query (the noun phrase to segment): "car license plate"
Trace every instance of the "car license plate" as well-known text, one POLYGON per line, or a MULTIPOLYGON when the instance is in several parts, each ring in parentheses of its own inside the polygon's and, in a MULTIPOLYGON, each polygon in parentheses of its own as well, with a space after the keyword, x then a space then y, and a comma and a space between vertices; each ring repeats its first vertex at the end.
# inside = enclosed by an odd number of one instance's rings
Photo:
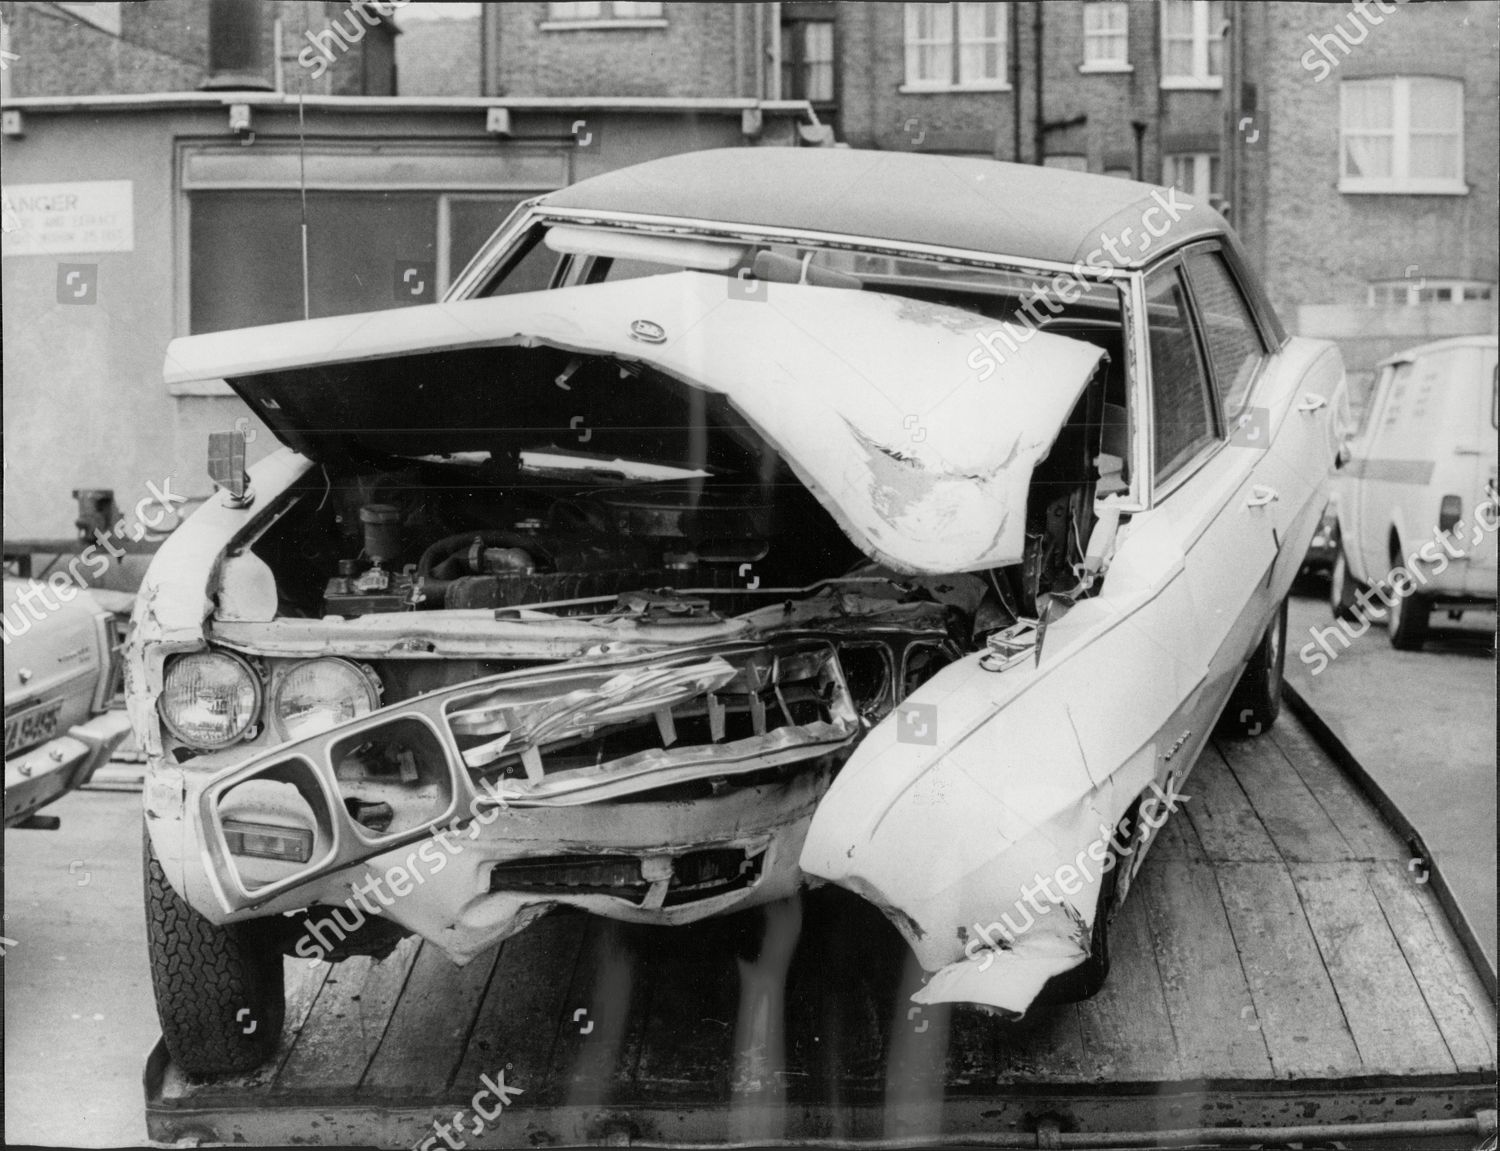
POLYGON ((55 734, 63 700, 54 700, 30 708, 7 719, 5 723, 5 758, 10 757, 49 739, 55 734))

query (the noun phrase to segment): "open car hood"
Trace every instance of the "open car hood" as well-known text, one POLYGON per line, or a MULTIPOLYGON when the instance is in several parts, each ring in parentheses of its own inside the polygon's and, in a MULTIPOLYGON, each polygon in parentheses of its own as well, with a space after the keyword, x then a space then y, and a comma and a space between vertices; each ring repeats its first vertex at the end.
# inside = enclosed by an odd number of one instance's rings
MULTIPOLYGON (((168 384, 225 379, 284 443, 317 459, 377 455, 396 422, 410 446, 414 429, 432 428, 430 451, 455 451, 474 418, 472 400, 444 403, 448 368, 472 350, 545 347, 648 365, 694 389, 719 394, 786 461, 859 549, 901 572, 945 574, 1016 563, 1022 557, 1027 484, 1104 355, 1097 347, 1039 331, 998 363, 977 337, 998 325, 974 313, 873 292, 779 283, 759 286, 758 298, 735 299, 735 280, 687 271, 619 282, 319 319, 182 338, 170 343, 164 369, 168 384)), ((557 409, 567 389, 551 376, 522 378, 497 357, 478 385, 501 392, 521 425, 531 410, 557 409)), ((566 419, 550 427, 555 442, 577 446, 566 419)))

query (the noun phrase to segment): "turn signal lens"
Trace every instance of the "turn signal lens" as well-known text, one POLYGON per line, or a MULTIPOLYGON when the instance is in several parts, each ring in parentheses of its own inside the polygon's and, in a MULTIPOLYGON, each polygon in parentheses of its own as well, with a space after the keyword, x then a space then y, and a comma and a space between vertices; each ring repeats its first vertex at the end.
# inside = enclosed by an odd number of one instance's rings
POLYGON ((223 824, 224 836, 230 851, 234 855, 267 858, 305 864, 311 857, 313 840, 312 832, 304 829, 226 819, 223 824))

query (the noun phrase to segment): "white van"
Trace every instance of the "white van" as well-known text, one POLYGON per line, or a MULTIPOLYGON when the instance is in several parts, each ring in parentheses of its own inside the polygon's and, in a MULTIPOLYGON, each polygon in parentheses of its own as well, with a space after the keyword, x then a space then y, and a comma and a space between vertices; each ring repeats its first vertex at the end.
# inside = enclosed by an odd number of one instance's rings
POLYGON ((1391 643, 1402 650, 1422 647, 1433 610, 1461 613, 1465 608, 1495 607, 1497 503, 1497 337, 1492 335, 1448 339, 1412 349, 1381 363, 1361 426, 1346 448, 1346 463, 1335 475, 1330 506, 1338 529, 1329 598, 1336 618, 1383 618, 1382 601, 1389 600, 1388 620, 1391 643), (1385 590, 1372 600, 1370 586, 1385 590))

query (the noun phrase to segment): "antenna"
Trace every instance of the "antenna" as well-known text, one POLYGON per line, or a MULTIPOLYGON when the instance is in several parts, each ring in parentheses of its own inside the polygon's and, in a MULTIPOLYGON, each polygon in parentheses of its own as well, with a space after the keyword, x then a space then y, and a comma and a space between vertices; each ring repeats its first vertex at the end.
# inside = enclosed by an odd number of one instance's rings
POLYGON ((299 85, 299 174, 301 253, 304 320, 310 318, 308 235, 305 165, 305 118, 304 113, 305 91, 305 76, 299 85))

